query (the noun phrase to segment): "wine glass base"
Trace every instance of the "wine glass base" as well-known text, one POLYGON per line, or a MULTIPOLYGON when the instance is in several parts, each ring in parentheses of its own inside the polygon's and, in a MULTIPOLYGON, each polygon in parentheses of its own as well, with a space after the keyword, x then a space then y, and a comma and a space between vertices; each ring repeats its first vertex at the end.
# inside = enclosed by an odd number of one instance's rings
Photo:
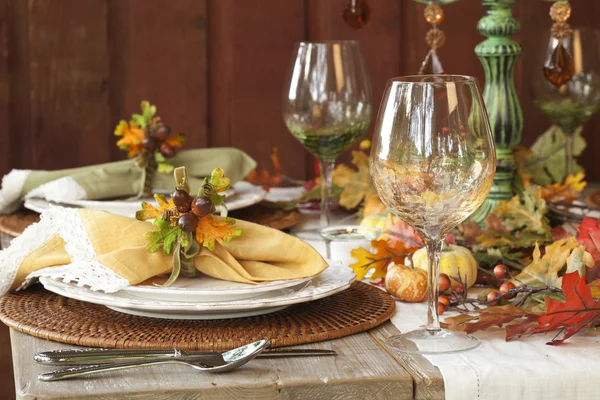
POLYGON ((477 338, 460 333, 453 332, 445 329, 431 330, 423 329, 419 329, 389 338, 385 343, 389 348, 395 351, 411 354, 443 354, 456 353, 474 349, 480 346, 481 342, 477 338))
POLYGON ((309 229, 297 231, 293 233, 293 235, 303 240, 308 241, 320 241, 325 242, 325 240, 321 234, 320 230, 322 229, 318 228, 316 229, 309 229))

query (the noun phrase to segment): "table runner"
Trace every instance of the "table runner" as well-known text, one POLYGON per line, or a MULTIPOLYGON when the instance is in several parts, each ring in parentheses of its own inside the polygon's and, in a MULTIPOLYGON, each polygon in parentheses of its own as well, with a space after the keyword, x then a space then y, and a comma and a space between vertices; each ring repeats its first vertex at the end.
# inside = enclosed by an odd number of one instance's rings
MULTIPOLYGON (((503 398, 512 400, 553 399, 597 399, 600 395, 600 331, 593 330, 570 337, 568 342, 560 346, 551 346, 544 344, 552 339, 556 332, 535 335, 510 342, 505 342, 505 330, 497 328, 472 334, 482 341, 482 345, 477 349, 461 353, 435 356, 431 355, 425 356, 431 363, 439 368, 444 379, 445 399, 453 400, 479 399, 483 400, 503 398)), ((411 304, 398 301, 391 321, 402 333, 415 329, 425 324, 426 303, 411 304)))

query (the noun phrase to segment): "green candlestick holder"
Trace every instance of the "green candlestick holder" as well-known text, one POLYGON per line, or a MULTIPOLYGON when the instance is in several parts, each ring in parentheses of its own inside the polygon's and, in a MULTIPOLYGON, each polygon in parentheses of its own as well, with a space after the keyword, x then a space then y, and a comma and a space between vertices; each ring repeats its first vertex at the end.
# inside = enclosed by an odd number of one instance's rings
POLYGON ((476 46, 475 51, 483 66, 485 74, 485 84, 483 94, 496 147, 497 165, 494 181, 489 194, 482 206, 469 219, 481 224, 484 220, 496 207, 499 201, 508 200, 514 196, 513 183, 516 170, 516 164, 513 149, 521 141, 523 128, 523 117, 521 108, 514 83, 514 69, 517 61, 522 52, 521 44, 510 38, 520 30, 519 22, 512 16, 512 10, 515 0, 481 0, 487 14, 479 21, 477 28, 480 33, 487 38, 476 46))

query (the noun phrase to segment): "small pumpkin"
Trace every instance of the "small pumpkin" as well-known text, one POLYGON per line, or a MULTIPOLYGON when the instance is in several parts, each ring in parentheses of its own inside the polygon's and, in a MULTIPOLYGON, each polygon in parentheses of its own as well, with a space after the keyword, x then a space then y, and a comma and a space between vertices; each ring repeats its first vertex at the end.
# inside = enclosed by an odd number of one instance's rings
MULTIPOLYGON (((466 289, 473 286, 477 277, 478 265, 470 250, 464 247, 456 245, 449 244, 444 246, 441 254, 440 263, 440 273, 444 273, 451 277, 457 278, 459 275, 464 282, 466 274, 466 289)), ((428 271, 428 258, 426 248, 421 248, 414 253, 412 257, 412 263, 415 268, 428 271)), ((450 279, 452 287, 455 288, 460 284, 454 279, 450 279)))
POLYGON ((403 265, 394 264, 388 268, 385 279, 385 286, 387 291, 393 296, 401 300, 409 302, 421 302, 427 299, 427 290, 428 286, 427 277, 427 272, 420 269, 416 269, 403 265))

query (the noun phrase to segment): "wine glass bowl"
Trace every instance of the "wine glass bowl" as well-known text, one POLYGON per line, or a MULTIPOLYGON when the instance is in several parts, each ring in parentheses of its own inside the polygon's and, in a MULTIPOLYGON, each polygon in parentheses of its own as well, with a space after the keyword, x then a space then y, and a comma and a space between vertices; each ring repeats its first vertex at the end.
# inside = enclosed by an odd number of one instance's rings
POLYGON ((478 341, 471 337, 450 332, 440 328, 437 310, 440 253, 445 235, 479 208, 487 196, 492 184, 496 165, 494 143, 484 103, 474 78, 455 75, 420 75, 390 79, 386 87, 375 127, 370 163, 373 181, 381 200, 393 213, 420 233, 426 244, 429 260, 428 324, 426 329, 410 332, 393 339, 389 344, 401 351, 424 353, 440 353, 466 350, 478 346, 478 341), (407 345, 407 339, 417 345, 407 345))
POLYGON ((570 58, 565 61, 561 56, 561 61, 573 64, 561 66, 564 70, 572 72, 574 76, 564 84, 556 85, 550 82, 545 76, 544 71, 553 61, 552 55, 556 52, 559 41, 551 36, 549 31, 544 32, 542 44, 538 47, 533 66, 530 83, 532 96, 535 104, 551 122, 561 128, 565 135, 565 174, 573 173, 573 136, 576 130, 590 120, 600 109, 600 31, 592 28, 578 28, 573 30, 573 34, 561 43, 570 58))
POLYGON ((355 41, 324 41, 320 42, 301 42, 296 45, 289 74, 288 85, 284 93, 283 110, 284 121, 291 134, 311 153, 320 161, 322 191, 321 212, 321 229, 329 225, 329 196, 331 184, 331 175, 336 158, 344 151, 351 147, 368 129, 371 118, 372 101, 371 86, 359 43, 355 41))

